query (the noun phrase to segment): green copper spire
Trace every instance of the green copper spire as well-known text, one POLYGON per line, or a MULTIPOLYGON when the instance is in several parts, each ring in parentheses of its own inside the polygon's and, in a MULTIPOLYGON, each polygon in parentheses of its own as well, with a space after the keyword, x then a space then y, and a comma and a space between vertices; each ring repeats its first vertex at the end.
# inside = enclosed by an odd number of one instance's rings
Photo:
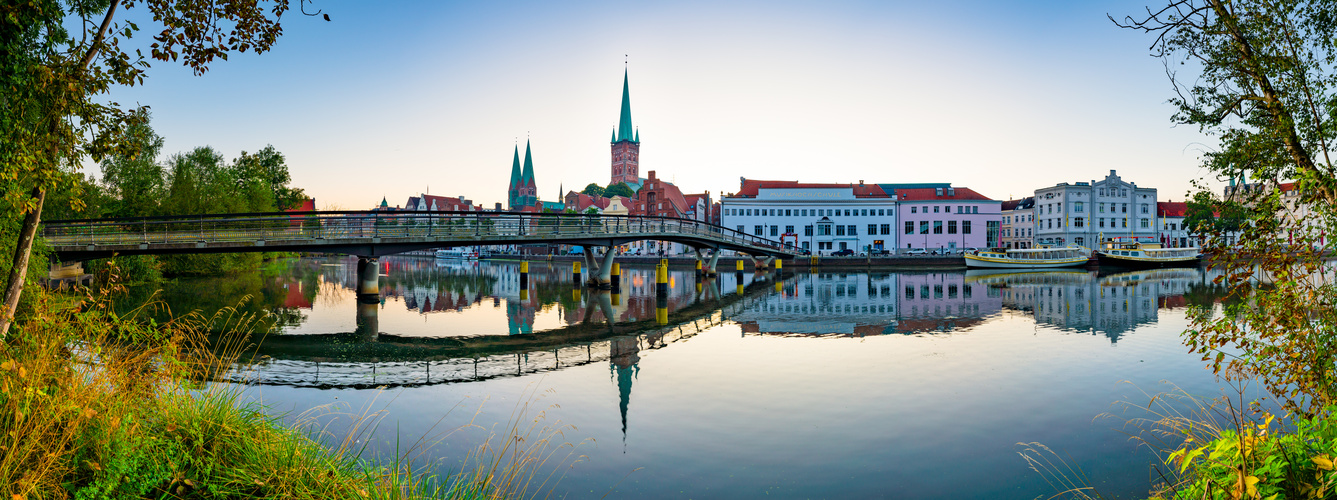
POLYGON ((634 131, 632 123, 630 107, 629 91, 629 87, 627 71, 624 69, 624 86, 622 96, 620 119, 618 131, 617 141, 626 141, 637 142, 634 135, 634 131))
POLYGON ((508 189, 508 207, 513 208, 517 207, 519 204, 518 200, 521 181, 521 168, 517 144, 514 152, 510 183, 508 189))
POLYGON ((617 128, 613 129, 611 137, 610 142, 613 143, 617 142, 617 136, 616 129, 617 128))
POLYGON ((534 176, 532 159, 530 145, 527 140, 526 151, 524 158, 523 167, 521 178, 521 184, 527 185, 533 182, 534 176))
POLYGON ((634 142, 638 143, 640 142, 639 138, 639 135, 638 126, 636 130, 635 138, 634 142))

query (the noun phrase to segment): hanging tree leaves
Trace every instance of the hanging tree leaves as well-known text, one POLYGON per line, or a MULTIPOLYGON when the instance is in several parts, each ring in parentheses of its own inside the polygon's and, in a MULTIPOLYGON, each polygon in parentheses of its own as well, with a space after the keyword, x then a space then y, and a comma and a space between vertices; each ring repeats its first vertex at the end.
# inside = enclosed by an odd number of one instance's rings
POLYGON ((1216 149, 1204 154, 1204 165, 1230 186, 1219 197, 1205 191, 1195 194, 1191 208, 1193 225, 1204 238, 1204 250, 1224 272, 1222 280, 1238 300, 1226 301, 1224 315, 1212 316, 1210 306, 1197 312, 1185 342, 1216 370, 1259 379, 1292 410, 1315 415, 1337 400, 1337 296, 1330 263, 1323 259, 1335 249, 1337 174, 1332 159, 1337 137, 1337 1, 1255 0, 1178 0, 1115 24, 1154 35, 1150 53, 1163 61, 1176 94, 1169 100, 1176 108, 1174 122, 1197 127, 1220 141, 1216 149))
POLYGON ((230 52, 267 52, 281 34, 280 16, 289 9, 289 1, 221 0, 206 2, 166 0, 66 0, 33 0, 0 4, 0 180, 6 212, 23 217, 16 230, 0 233, 0 242, 12 252, 0 316, 0 340, 7 334, 23 288, 44 202, 49 191, 74 187, 73 174, 87 157, 97 161, 112 153, 134 154, 124 129, 147 115, 111 102, 98 101, 115 86, 141 84, 152 60, 180 62, 200 75, 217 59, 226 59, 230 52), (135 23, 117 20, 124 10, 146 8, 160 26, 148 55, 121 47, 140 29, 135 23))

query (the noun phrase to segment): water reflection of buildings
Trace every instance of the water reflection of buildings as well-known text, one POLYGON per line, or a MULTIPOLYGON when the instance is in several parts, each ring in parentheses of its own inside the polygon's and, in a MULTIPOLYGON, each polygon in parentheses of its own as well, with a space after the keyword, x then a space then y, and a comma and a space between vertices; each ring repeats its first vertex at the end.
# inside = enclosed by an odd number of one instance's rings
POLYGON ((1002 300, 986 286, 966 283, 963 273, 836 274, 828 273, 801 275, 785 284, 780 294, 770 296, 754 304, 736 319, 742 326, 744 333, 861 336, 930 331, 948 331, 977 324, 987 317, 1000 311, 1002 300))
POLYGON ((1190 285, 1206 280, 1204 273, 1197 269, 1153 269, 1098 277, 1093 273, 1075 270, 1022 273, 1007 273, 970 275, 972 281, 986 285, 1001 297, 1005 308, 1032 315, 1037 323, 1052 325, 1062 329, 1104 334, 1113 342, 1140 325, 1157 322, 1159 309, 1185 306, 1184 296, 1190 285))

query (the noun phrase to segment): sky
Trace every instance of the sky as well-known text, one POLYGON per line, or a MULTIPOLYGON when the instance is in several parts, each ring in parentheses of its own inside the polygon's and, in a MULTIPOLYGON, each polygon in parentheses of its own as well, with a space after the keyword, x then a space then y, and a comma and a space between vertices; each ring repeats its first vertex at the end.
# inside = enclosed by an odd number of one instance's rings
MULTIPOLYGON (((1138 186, 1157 188, 1160 201, 1182 201, 1196 178, 1220 185, 1199 162, 1214 142, 1193 127, 1172 124, 1171 87, 1161 61, 1149 55, 1151 36, 1117 28, 1108 18, 1144 12, 1146 3, 1069 1, 681 2, 355 2, 318 0, 306 10, 330 15, 331 22, 289 11, 283 18, 284 34, 270 52, 216 61, 202 77, 169 63, 155 61, 143 86, 114 90, 110 101, 151 106, 154 128, 165 140, 164 155, 210 145, 230 159, 272 145, 285 155, 295 186, 305 189, 321 209, 361 210, 387 199, 392 207, 419 193, 468 198, 487 207, 505 200, 514 148, 531 142, 539 199, 554 202, 561 188, 579 190, 589 183, 609 184, 610 134, 618 122, 623 72, 629 73, 632 118, 641 135, 641 176, 652 170, 688 193, 728 194, 739 189, 739 178, 842 183, 950 182, 996 199, 1018 198, 1055 183, 1103 179, 1111 169, 1138 186)), ((149 44, 153 25, 139 6, 125 14, 143 28, 135 41, 149 44)))

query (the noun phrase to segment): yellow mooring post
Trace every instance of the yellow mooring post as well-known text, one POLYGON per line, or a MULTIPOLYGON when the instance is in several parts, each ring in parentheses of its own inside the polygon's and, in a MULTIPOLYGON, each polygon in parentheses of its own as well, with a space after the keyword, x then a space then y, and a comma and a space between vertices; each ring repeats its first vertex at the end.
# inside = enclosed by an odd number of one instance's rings
POLYGON ((620 289, 620 263, 614 262, 611 267, 610 280, 611 289, 615 290, 620 289))
POLYGON ((774 267, 777 272, 778 272, 782 269, 783 259, 784 258, 779 257, 778 256, 774 262, 774 267))
POLYGON ((573 277, 573 283, 578 286, 581 284, 581 263, 578 261, 574 261, 572 269, 573 277))
POLYGON ((736 261, 736 271, 741 273, 744 269, 744 264, 742 259, 740 259, 736 261))
POLYGON ((524 290, 528 288, 529 269, 529 265, 527 261, 522 261, 520 267, 520 276, 519 281, 521 290, 524 290))
POLYGON ((667 263, 661 263, 656 270, 656 291, 657 295, 667 295, 668 291, 668 278, 667 263))
POLYGON ((695 263, 695 272, 696 276, 701 276, 703 273, 703 264, 701 260, 697 259, 695 263))

